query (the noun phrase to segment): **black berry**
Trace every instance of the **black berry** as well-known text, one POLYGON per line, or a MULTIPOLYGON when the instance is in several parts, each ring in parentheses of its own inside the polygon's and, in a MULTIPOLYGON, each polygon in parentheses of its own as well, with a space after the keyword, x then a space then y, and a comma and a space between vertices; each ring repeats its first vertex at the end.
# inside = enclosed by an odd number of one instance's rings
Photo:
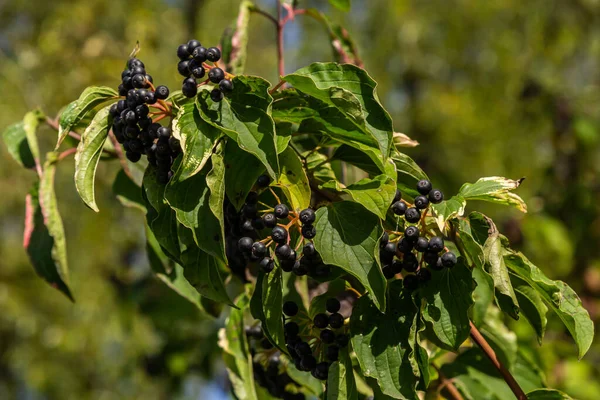
POLYGON ((167 86, 161 85, 156 87, 155 94, 156 98, 159 99, 163 100, 168 98, 169 94, 169 90, 167 86))
POLYGON ((280 259, 286 259, 291 255, 292 249, 288 244, 282 244, 278 246, 277 247, 275 251, 276 256, 280 259))
POLYGON ((264 225, 268 228, 272 228, 276 226, 277 224, 277 219, 274 214, 270 213, 269 213, 267 214, 266 214, 262 217, 264 225))
POLYGON ((207 60, 207 50, 206 48, 202 46, 198 46, 193 50, 192 55, 191 53, 193 59, 200 64, 207 60))
POLYGON ((422 237, 419 237, 416 242, 414 248, 419 252, 423 252, 427 251, 429 244, 429 243, 426 238, 422 237))
POLYGON ((344 323, 344 319, 342 315, 338 313, 334 313, 329 316, 329 324, 332 328, 337 329, 342 327, 344 323))
POLYGON ((457 258, 455 254, 452 252, 445 252, 441 257, 441 261, 443 266, 447 268, 451 268, 455 266, 457 262, 457 258))
POLYGON ((238 244, 238 249, 243 252, 250 253, 252 249, 253 245, 253 240, 249 237, 243 237, 239 239, 238 244))
POLYGON ((413 250, 414 243, 403 237, 398 243, 397 246, 397 250, 402 253, 408 253, 413 250))
POLYGON ((180 59, 181 60, 186 60, 190 55, 189 50, 187 44, 183 44, 179 46, 177 50, 177 55, 180 59))
POLYGON ((271 180, 269 176, 262 174, 264 175, 259 176, 257 180, 257 185, 260 187, 266 188, 267 187, 270 185, 271 180))
POLYGON ((420 180, 417 184, 417 191, 422 195, 427 195, 432 189, 432 185, 430 181, 426 180, 420 180))
POLYGON ((279 204, 274 207, 274 213, 276 217, 280 219, 284 219, 288 217, 289 213, 289 208, 284 204, 279 204))
POLYGON ((430 191, 428 195, 428 198, 431 203, 436 204, 440 203, 444 198, 443 192, 437 189, 434 189, 430 191))
POLYGON ((329 323, 329 318, 326 314, 322 313, 319 313, 314 317, 313 322, 316 328, 323 329, 327 327, 329 323))
POLYGON ((402 192, 398 189, 396 189, 395 195, 393 199, 392 204, 400 200, 402 196, 401 193, 402 192))
POLYGON ((418 270, 419 265, 417 257, 413 254, 409 253, 404 256, 403 261, 403 268, 408 272, 414 272, 418 270))
POLYGON ((380 248, 382 248, 386 245, 388 244, 389 240, 389 235, 385 230, 381 238, 380 239, 380 248))
POLYGON ((280 226, 275 226, 272 230, 271 234, 272 240, 276 243, 282 244, 286 242, 288 238, 288 233, 286 229, 280 226))
POLYGON ((339 300, 338 300, 335 298, 329 298, 326 303, 326 310, 331 313, 337 313, 340 309, 341 306, 339 300))
POLYGON ((219 89, 213 89, 210 94, 211 100, 214 102, 218 102, 222 101, 224 97, 223 92, 219 89))
POLYGON ((189 66, 189 62, 188 60, 184 60, 179 62, 177 67, 179 74, 185 77, 187 77, 190 75, 189 66))
POLYGON ((286 336, 291 338, 297 336, 299 332, 299 327, 297 323, 293 322, 289 322, 284 325, 284 331, 286 336))
POLYGON ((320 338, 324 343, 329 344, 333 343, 335 340, 335 336, 336 336, 334 332, 328 329, 325 329, 320 332, 320 338))
POLYGON ((299 310, 298 306, 295 302, 291 301, 286 301, 283 305, 283 313, 288 316, 291 317, 295 316, 298 312, 299 310))
POLYGON ((134 152, 130 151, 127 151, 126 154, 127 159, 132 162, 134 163, 138 162, 141 158, 141 153, 134 152))
POLYGON ((313 209, 307 208, 309 209, 305 209, 300 212, 299 217, 300 221, 304 224, 311 224, 315 222, 316 216, 315 212, 313 209))
POLYGON ((410 226, 405 229, 404 233, 404 237, 408 240, 414 243, 418 240, 419 236, 419 229, 415 226, 410 226))
POLYGON ((414 203, 416 208, 420 210, 427 208, 429 204, 429 201, 427 197, 422 195, 415 197, 414 203))
POLYGON ((423 259, 428 265, 433 266, 437 263, 439 257, 438 256, 438 252, 426 251, 423 255, 423 259))
POLYGON ((304 245, 303 249, 303 253, 302 253, 304 257, 311 258, 317 255, 317 253, 313 243, 308 243, 304 245))
POLYGON ((259 242, 255 242, 252 246, 252 250, 251 248, 252 254, 256 257, 263 257, 267 254, 267 249, 264 243, 259 242))
POLYGON ((259 266, 265 273, 267 273, 271 272, 274 268, 274 263, 273 259, 269 257, 265 257, 260 261, 259 266))
POLYGON ((302 226, 301 231, 303 237, 307 239, 311 239, 315 237, 316 235, 316 228, 312 225, 306 224, 302 226))
POLYGON ((434 237, 429 240, 428 246, 428 250, 432 252, 438 253, 442 251, 444 248, 444 242, 442 238, 440 237, 434 237))
POLYGON ((211 82, 217 84, 222 80, 225 78, 225 74, 223 70, 221 68, 215 67, 210 70, 208 74, 208 77, 211 82))
POLYGON ((393 203, 391 207, 392 211, 395 215, 403 215, 405 214, 407 210, 407 204, 400 200, 393 203))
POLYGON ((189 98, 194 98, 197 94, 197 85, 187 80, 183 83, 182 87, 182 91, 183 95, 189 98))
POLYGON ((189 41, 188 41, 187 45, 189 54, 190 53, 193 53, 194 49, 202 45, 201 44, 198 40, 193 39, 189 41))
POLYGON ((227 79, 224 79, 219 82, 219 86, 220 90, 224 92, 224 93, 228 93, 232 91, 233 91, 233 84, 231 80, 227 79))
POLYGON ((206 55, 208 60, 212 62, 217 62, 220 60, 221 56, 221 51, 216 47, 211 47, 207 50, 206 55))
POLYGON ((340 348, 342 348, 346 347, 349 341, 349 339, 348 335, 344 334, 340 334, 336 336, 336 342, 340 348))
POLYGON ((295 262, 292 271, 295 275, 299 276, 303 276, 308 274, 309 270, 305 263, 304 263, 299 260, 295 262))
POLYGON ((421 216, 419 210, 413 207, 407 209, 405 213, 405 220, 411 223, 415 223, 419 221, 421 216))

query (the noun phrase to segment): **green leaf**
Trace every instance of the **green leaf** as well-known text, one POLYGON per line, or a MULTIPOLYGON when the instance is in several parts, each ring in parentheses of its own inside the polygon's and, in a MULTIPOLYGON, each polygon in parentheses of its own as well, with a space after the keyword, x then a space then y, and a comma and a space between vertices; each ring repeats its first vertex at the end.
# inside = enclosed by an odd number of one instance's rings
POLYGON ((172 272, 172 264, 167 256, 163 251, 158 241, 149 226, 145 223, 146 243, 146 251, 151 269, 157 275, 161 274, 167 276, 172 272))
POLYGON ((286 371, 293 380, 318 398, 323 394, 323 385, 320 380, 316 379, 309 373, 304 372, 297 369, 292 362, 289 362, 286 357, 285 361, 286 371))
POLYGON ((520 311, 518 302, 511 283, 509 274, 504 257, 506 251, 502 242, 506 239, 498 233, 496 226, 492 224, 492 229, 483 247, 486 266, 493 279, 495 288, 497 302, 500 308, 514 319, 518 320, 520 311))
POLYGON ((221 253, 224 261, 226 260, 225 251, 225 220, 224 211, 225 189, 225 166, 221 147, 218 153, 216 153, 211 156, 212 168, 206 178, 207 185, 210 191, 210 195, 208 204, 213 215, 218 221, 220 229, 219 238, 221 253))
POLYGON ((385 314, 381 313, 369 297, 363 296, 355 303, 350 322, 350 330, 352 337, 352 345, 364 376, 375 378, 381 391, 386 395, 399 399, 417 399, 416 388, 419 378, 419 367, 414 354, 414 344, 416 340, 416 320, 418 311, 410 295, 402 291, 402 281, 395 281, 389 284, 389 295, 391 300, 385 314))
POLYGON ((200 171, 209 160, 216 142, 222 135, 220 131, 203 120, 194 103, 189 103, 182 106, 173 122, 173 136, 180 140, 183 152, 183 156, 178 172, 180 180, 184 180, 194 175, 200 171))
POLYGON ((280 268, 276 268, 267 275, 261 270, 258 275, 254 292, 251 299, 250 308, 253 317, 261 321, 263 331, 268 340, 283 353, 287 354, 283 328, 282 312, 283 300, 283 287, 282 272, 280 268))
POLYGON ((108 136, 108 128, 112 119, 109 112, 109 107, 105 107, 97 113, 91 123, 83 133, 75 155, 75 186, 81 198, 88 207, 97 212, 99 211, 95 199, 94 185, 97 166, 105 142, 108 136))
POLYGON ((19 122, 11 125, 6 128, 3 133, 3 139, 7 147, 9 153, 13 158, 16 161, 24 168, 35 168, 35 161, 30 147, 27 140, 27 136, 24 128, 25 126, 24 121, 19 122))
POLYGON ((34 160, 39 163, 40 161, 40 154, 37 137, 37 129, 40 122, 44 120, 45 116, 41 111, 37 110, 28 112, 24 117, 23 122, 23 129, 24 129, 28 145, 34 160))
POLYGON ((221 261, 211 255, 192 245, 187 248, 181 255, 181 260, 185 277, 190 284, 194 287, 199 294, 216 302, 223 303, 233 306, 233 303, 226 291, 220 272, 225 266, 221 261))
POLYGON ((403 194, 407 194, 412 197, 416 197, 419 193, 416 189, 416 185, 418 181, 424 179, 429 180, 428 176, 425 173, 416 163, 412 158, 405 154, 397 151, 392 152, 392 159, 396 165, 397 177, 397 185, 403 194))
POLYGON ((180 257, 181 253, 178 235, 176 212, 164 202, 164 195, 165 187, 157 182, 155 170, 152 166, 148 166, 145 172, 142 185, 142 195, 147 211, 146 217, 147 223, 163 251, 173 260, 178 261, 180 257))
POLYGON ((271 84, 262 78, 249 76, 239 76, 233 79, 234 88, 233 92, 229 94, 220 102, 213 102, 210 98, 210 90, 201 88, 196 101, 203 119, 236 141, 241 149, 252 154, 258 158, 266 168, 267 172, 273 179, 277 179, 279 173, 274 122, 271 116, 271 104, 273 100, 268 91, 271 84))
POLYGON ((472 184, 468 183, 464 184, 459 191, 460 195, 467 200, 479 200, 513 206, 523 212, 527 212, 527 208, 525 203, 518 195, 509 192, 519 187, 524 178, 515 181, 502 177, 484 177, 472 184))
POLYGON ((386 280, 382 273, 378 257, 379 249, 378 243, 383 231, 378 217, 368 211, 359 204, 343 200, 317 210, 315 226, 317 232, 314 242, 316 248, 325 263, 339 267, 357 278, 365 288, 377 306, 381 310, 385 310, 385 298, 386 280))
POLYGON ((594 330, 594 325, 589 316, 589 314, 583 306, 579 297, 567 284, 561 281, 555 281, 546 277, 541 270, 531 263, 525 256, 520 253, 509 254, 503 257, 507 267, 516 275, 525 281, 540 294, 542 298, 551 309, 555 311, 573 337, 577 345, 579 352, 579 359, 583 357, 593 342, 594 330))
POLYGON ((558 390, 552 389, 537 389, 527 393, 527 399, 530 400, 572 400, 572 398, 566 394, 558 390))
POLYGON ((514 289, 520 307, 521 313, 526 319, 535 331, 540 345, 544 336, 547 320, 546 316, 548 309, 539 293, 525 281, 518 277, 518 276, 510 272, 511 283, 514 289))
POLYGON ((358 67, 350 64, 324 63, 315 63, 310 65, 284 77, 284 80, 300 91, 338 109, 344 115, 361 131, 373 138, 378 143, 382 164, 386 161, 390 151, 393 134, 392 120, 387 112, 380 103, 375 91, 377 84, 365 71, 358 67))
POLYGON ((340 10, 346 12, 350 11, 351 4, 350 0, 329 0, 329 3, 340 10))
MULTIPOLYGON (((208 185, 208 172, 204 170, 185 180, 180 180, 180 166, 168 184, 165 191, 165 198, 171 207, 176 212, 177 220, 184 226, 192 230, 194 239, 200 249, 225 262, 223 220, 215 215, 212 208, 217 208, 223 201, 220 183, 214 180, 221 179, 224 172, 222 163, 210 171, 210 180, 216 191, 213 196, 208 185), (211 208, 211 198, 213 203, 211 208)), ((222 207, 221 210, 216 210, 222 218, 222 207)))
POLYGON ((274 185, 281 188, 293 209, 298 212, 309 207, 311 198, 311 191, 309 182, 304 169, 302 161, 293 149, 288 147, 285 151, 282 152, 279 158, 281 173, 278 182, 274 185))
POLYGON ((223 350, 223 357, 233 389, 237 399, 242 400, 258 400, 253 374, 252 357, 250 353, 249 345, 245 333, 244 315, 249 301, 245 294, 239 297, 236 302, 237 309, 231 309, 230 314, 225 323, 225 328, 219 329, 219 339, 218 344, 223 350))
POLYGON ((446 222, 451 219, 463 215, 465 210, 466 205, 466 201, 461 195, 456 195, 449 199, 442 202, 438 204, 431 204, 431 207, 435 216, 435 220, 440 230, 443 232, 446 230, 446 222))
POLYGON ((498 309, 494 307, 493 308, 489 308, 484 323, 481 328, 480 331, 494 351, 499 361, 511 371, 515 365, 517 356, 517 338, 516 334, 507 328, 502 319, 504 314, 498 309))
POLYGON ((326 400, 358 400, 358 392, 353 372, 352 364, 348 352, 343 350, 339 355, 339 361, 335 362, 329 367, 327 383, 326 400))
POLYGON ((384 162, 378 142, 370 135, 361 130, 350 118, 337 108, 315 98, 301 94, 294 90, 286 90, 279 94, 277 101, 273 105, 273 118, 279 122, 284 121, 298 125, 297 134, 305 134, 313 136, 319 133, 325 135, 331 139, 354 148, 367 155, 375 166, 378 174, 384 170, 384 162))
POLYGON ((355 202, 362 204, 366 209, 372 212, 382 219, 385 219, 387 212, 396 192, 395 173, 395 167, 390 163, 386 163, 386 174, 378 175, 372 179, 366 178, 348 186, 347 187, 335 179, 326 183, 321 187, 349 194, 355 202))
POLYGON ((483 322, 488 309, 494 300, 494 282, 492 277, 482 268, 477 267, 472 269, 472 275, 477 285, 477 286, 473 292, 473 296, 474 304, 472 310, 472 320, 475 325, 479 327, 483 322))
POLYGON ((201 302, 202 298, 198 291, 195 289, 185 277, 183 267, 178 264, 174 264, 174 267, 170 274, 158 273, 155 275, 171 289, 185 299, 194 305, 200 310, 204 312, 204 308, 201 302))
MULTIPOLYGON (((485 259, 484 261, 483 247, 475 240, 469 220, 461 218, 452 220, 453 229, 457 232, 456 236, 458 248, 462 256, 469 262, 472 267, 472 275, 477 285, 473 293, 474 304, 471 311, 471 318, 474 324, 479 327, 482 324, 488 309, 494 299, 494 282, 492 276, 484 269, 485 259)), ((487 238, 487 230, 485 234, 487 238)))
POLYGON ((34 186, 26 198, 26 214, 24 238, 24 246, 31 261, 37 273, 51 285, 65 294, 69 299, 74 300, 69 287, 69 277, 65 234, 61 217, 58 210, 54 188, 55 165, 54 160, 46 162, 43 175, 40 182, 34 186))
POLYGON ((254 185, 259 176, 264 172, 264 168, 259 160, 251 154, 246 152, 239 148, 235 141, 229 139, 226 144, 224 153, 225 169, 225 189, 227 197, 238 211, 242 207, 248 194, 254 185))
POLYGON ((118 173, 113 184, 112 189, 118 199, 124 206, 137 208, 146 213, 146 209, 142 195, 142 189, 121 169, 118 173))
POLYGON ((475 287, 470 269, 460 261, 453 269, 445 268, 441 271, 433 271, 432 278, 420 291, 424 301, 422 309, 423 317, 427 325, 431 327, 433 333, 442 346, 450 350, 456 351, 463 342, 468 338, 470 331, 470 321, 468 315, 468 310, 473 304, 472 293, 475 287))
POLYGON ((248 28, 251 11, 254 7, 253 2, 245 0, 240 3, 237 19, 232 29, 228 29, 224 34, 221 41, 222 53, 222 59, 226 66, 227 71, 235 75, 244 73, 247 55, 248 33, 248 28))
POLYGON ((114 89, 107 87, 99 87, 93 86, 85 89, 80 96, 78 100, 72 102, 64 109, 59 118, 59 127, 58 138, 56 148, 58 148, 70 131, 78 127, 81 122, 94 116, 96 108, 109 100, 116 99, 119 95, 114 89))

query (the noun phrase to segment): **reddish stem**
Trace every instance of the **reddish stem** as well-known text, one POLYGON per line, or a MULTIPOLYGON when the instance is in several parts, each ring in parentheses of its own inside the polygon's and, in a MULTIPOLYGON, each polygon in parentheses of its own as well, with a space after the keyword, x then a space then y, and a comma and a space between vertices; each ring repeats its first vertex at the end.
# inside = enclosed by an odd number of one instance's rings
POLYGON ((58 161, 60 161, 65 158, 71 155, 76 153, 77 149, 78 148, 74 147, 66 150, 60 153, 58 157, 58 161))
POLYGON ((518 400, 526 400, 527 397, 523 390, 507 368, 500 363, 496 356, 494 351, 472 322, 470 322, 470 334, 472 339, 480 348, 498 370, 518 400))
POLYGON ((285 24, 285 20, 282 20, 282 7, 280 1, 276 0, 277 2, 277 47, 278 61, 278 65, 279 77, 284 76, 285 72, 283 48, 284 47, 283 36, 283 30, 285 24))

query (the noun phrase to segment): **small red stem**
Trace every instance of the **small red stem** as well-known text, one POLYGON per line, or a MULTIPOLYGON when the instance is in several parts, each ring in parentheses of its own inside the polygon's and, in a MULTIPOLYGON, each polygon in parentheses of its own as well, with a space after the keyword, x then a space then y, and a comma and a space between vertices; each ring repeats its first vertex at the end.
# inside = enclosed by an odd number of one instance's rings
POLYGON ((283 33, 285 22, 285 20, 282 20, 282 7, 280 1, 276 0, 277 2, 277 43, 278 65, 278 69, 280 77, 285 75, 284 54, 284 40, 283 33))
POLYGON ((66 150, 60 153, 58 157, 58 161, 60 161, 65 158, 71 155, 76 153, 77 149, 78 148, 74 147, 66 150))
POLYGON ((523 390, 510 372, 505 366, 500 363, 494 351, 472 322, 470 322, 470 335, 472 339, 480 348, 498 370, 518 400, 526 400, 527 397, 523 390))

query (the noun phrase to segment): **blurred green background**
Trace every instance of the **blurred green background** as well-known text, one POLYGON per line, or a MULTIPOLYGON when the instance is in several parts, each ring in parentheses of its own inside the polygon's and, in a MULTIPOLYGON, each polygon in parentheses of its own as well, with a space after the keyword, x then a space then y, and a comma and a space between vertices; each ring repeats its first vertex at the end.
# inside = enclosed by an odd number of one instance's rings
MULTIPOLYGON (((353 9, 347 15, 331 9, 325 0, 300 1, 300 6, 318 7, 343 24, 355 38, 366 68, 379 83, 379 97, 393 116, 396 129, 421 142, 419 147, 406 150, 449 196, 463 184, 491 174, 526 179, 518 192, 530 205, 527 215, 499 207, 476 203, 477 208, 493 217, 515 246, 525 252, 550 278, 566 280, 580 295, 595 321, 600 319, 600 55, 600 0, 511 0, 353 0, 353 9)), ((102 163, 97 175, 98 215, 85 207, 78 197, 72 182, 72 162, 61 165, 57 178, 57 195, 66 230, 74 296, 78 301, 74 305, 36 276, 21 246, 25 195, 36 178, 31 171, 21 170, 0 145, 0 399, 182 399, 219 398, 215 391, 225 380, 216 347, 216 331, 223 321, 206 317, 151 276, 144 253, 143 215, 138 211, 121 207, 110 190, 119 163, 102 163)), ((193 36, 208 45, 216 45, 224 29, 235 19, 239 0, 85 0, 0 0, 0 130, 21 118, 29 110, 38 106, 51 117, 89 85, 117 86, 126 57, 138 40, 142 49, 139 55, 157 83, 178 88, 175 49, 193 36)), ((582 399, 597 399, 600 391, 600 339, 581 362, 577 360, 575 348, 562 325, 552 316, 539 360, 549 385, 582 399)), ((286 72, 313 62, 332 59, 326 32, 313 21, 299 16, 286 31, 286 72)), ((277 81, 274 30, 269 22, 257 16, 251 22, 247 72, 277 81)), ((539 348, 526 321, 512 323, 522 345, 539 348)), ((42 149, 50 151, 57 133, 45 128, 40 131, 42 149)), ((258 1, 265 10, 273 12, 275 0, 258 1)))

